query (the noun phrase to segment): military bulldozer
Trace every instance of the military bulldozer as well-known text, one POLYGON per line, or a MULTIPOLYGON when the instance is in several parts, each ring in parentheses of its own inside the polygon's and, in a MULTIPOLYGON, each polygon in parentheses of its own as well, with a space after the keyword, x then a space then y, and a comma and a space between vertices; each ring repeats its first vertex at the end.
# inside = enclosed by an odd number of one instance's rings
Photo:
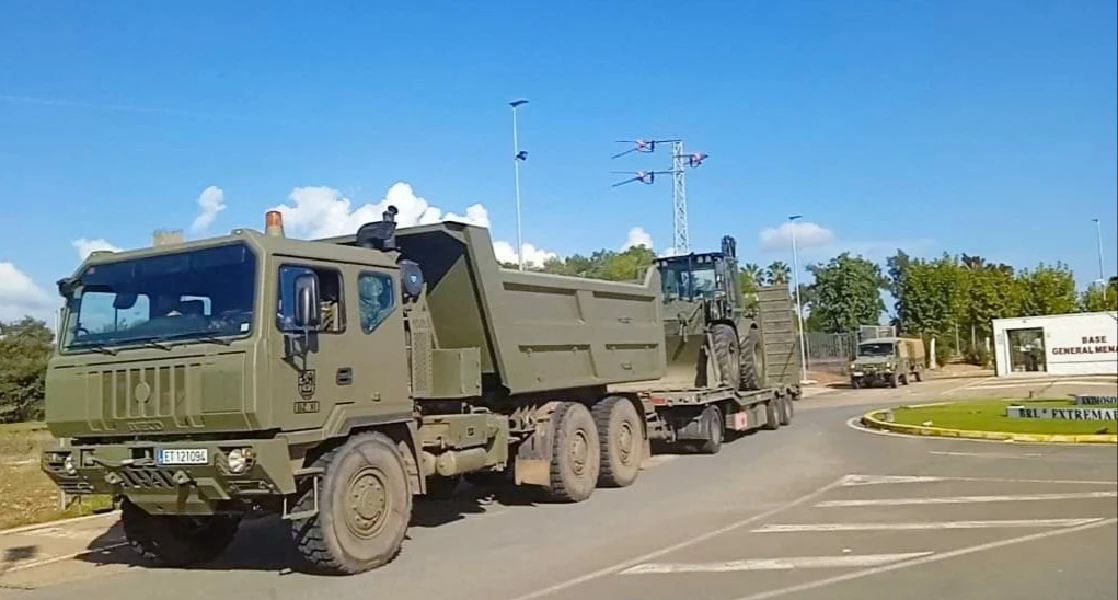
POLYGON ((660 273, 670 378, 675 383, 699 387, 729 387, 741 391, 759 390, 766 385, 763 343, 758 318, 759 306, 742 292, 738 279, 739 271, 734 237, 727 235, 722 238, 721 251, 657 258, 655 265, 660 273))

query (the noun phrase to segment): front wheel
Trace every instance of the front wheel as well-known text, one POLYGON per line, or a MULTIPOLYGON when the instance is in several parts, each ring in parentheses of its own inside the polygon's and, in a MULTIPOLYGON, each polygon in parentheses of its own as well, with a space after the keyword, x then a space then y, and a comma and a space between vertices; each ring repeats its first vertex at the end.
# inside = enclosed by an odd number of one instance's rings
MULTIPOLYGON (((325 470, 320 485, 318 515, 292 521, 291 532, 300 554, 314 570, 330 574, 356 574, 374 569, 390 562, 400 552, 411 514, 413 499, 408 483, 405 465, 397 447, 389 438, 378 432, 356 435, 340 447, 326 453, 314 463, 325 470)), ((303 493, 296 511, 312 508, 315 495, 312 487, 303 493)))
POLYGON ((220 555, 234 539, 240 524, 240 517, 224 515, 205 517, 152 515, 126 498, 122 504, 122 524, 127 542, 142 559, 155 566, 174 567, 180 568, 210 561, 220 555))

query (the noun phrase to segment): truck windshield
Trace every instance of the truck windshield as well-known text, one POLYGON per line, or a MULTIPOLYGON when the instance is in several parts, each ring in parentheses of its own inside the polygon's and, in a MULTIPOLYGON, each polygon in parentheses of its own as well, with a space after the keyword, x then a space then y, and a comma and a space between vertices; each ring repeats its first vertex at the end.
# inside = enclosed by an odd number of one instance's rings
POLYGON ((198 339, 219 340, 225 337, 251 333, 252 324, 256 258, 245 244, 233 244, 185 252, 173 253, 90 266, 80 275, 67 298, 69 315, 63 335, 63 344, 66 349, 101 348, 118 345, 198 339))
POLYGON ((859 345, 858 350, 858 355, 864 357, 877 357, 892 356, 894 353, 894 345, 890 343, 868 343, 859 345))
POLYGON ((714 297, 716 290, 716 275, 715 264, 710 262, 702 263, 692 263, 685 260, 677 262, 662 262, 659 267, 662 287, 662 299, 666 301, 675 300, 692 300, 699 297, 714 297))

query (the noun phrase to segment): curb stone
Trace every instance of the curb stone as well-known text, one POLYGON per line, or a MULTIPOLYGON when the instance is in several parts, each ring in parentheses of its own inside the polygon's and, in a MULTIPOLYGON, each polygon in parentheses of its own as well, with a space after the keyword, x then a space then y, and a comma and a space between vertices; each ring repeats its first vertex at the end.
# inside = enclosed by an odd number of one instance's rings
POLYGON ((66 518, 30 524, 4 530, 0 530, 0 537, 8 535, 33 533, 38 530, 46 529, 80 523, 97 519, 108 519, 113 516, 119 517, 119 510, 115 509, 110 511, 78 517, 66 518))
POLYGON ((1079 444, 1118 444, 1118 434, 1036 434, 975 430, 965 430, 911 425, 885 421, 877 416, 890 409, 876 409, 863 415, 860 420, 863 426, 907 435, 1020 442, 1079 444))

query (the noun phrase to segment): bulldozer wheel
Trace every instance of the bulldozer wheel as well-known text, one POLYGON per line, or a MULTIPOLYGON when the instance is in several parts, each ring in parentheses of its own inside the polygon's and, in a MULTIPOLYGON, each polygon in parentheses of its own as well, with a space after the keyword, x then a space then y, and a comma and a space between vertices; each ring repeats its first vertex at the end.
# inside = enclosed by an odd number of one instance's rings
POLYGON ((723 323, 719 323, 712 326, 713 354, 719 371, 720 385, 733 388, 737 386, 740 380, 741 374, 740 350, 737 335, 732 327, 723 323))
POLYGON ((550 484, 547 492, 553 500, 563 502, 580 502, 590 497, 597 484, 600 471, 600 446, 597 427, 589 410, 582 404, 571 402, 562 402, 552 415, 553 439, 553 450, 550 468, 550 484))
POLYGON ((598 485, 602 487, 625 487, 631 485, 637 477, 644 457, 644 438, 642 421, 632 402, 623 397, 609 396, 594 406, 592 412, 597 427, 600 449, 601 464, 598 485))
POLYGON ((743 391, 753 391, 762 389, 762 375, 764 367, 760 336, 753 332, 749 332, 741 345, 739 389, 743 391))
MULTIPOLYGON (((381 432, 359 434, 316 460, 314 466, 324 468, 319 497, 319 512, 315 516, 291 521, 291 532, 299 553, 314 571, 330 574, 354 574, 368 571, 388 563, 400 552, 412 511, 413 499, 404 462, 395 444, 381 432)), ((312 508, 315 495, 312 487, 303 493, 294 511, 312 508)))

